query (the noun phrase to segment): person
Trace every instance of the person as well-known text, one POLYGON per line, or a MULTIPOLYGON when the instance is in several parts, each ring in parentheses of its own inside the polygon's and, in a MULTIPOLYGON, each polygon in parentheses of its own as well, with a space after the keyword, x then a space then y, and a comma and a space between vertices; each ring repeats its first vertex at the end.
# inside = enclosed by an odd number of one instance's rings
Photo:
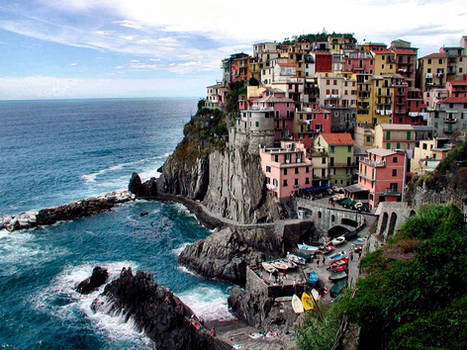
POLYGON ((318 268, 319 266, 319 264, 320 260, 318 258, 316 261, 318 268))
POLYGON ((351 250, 349 256, 350 254, 350 260, 353 261, 353 253, 351 250))
POLYGON ((325 257, 323 254, 322 261, 323 266, 325 263, 325 257))
POLYGON ((278 274, 277 270, 274 270, 272 274, 274 277, 274 282, 277 283, 278 275, 278 274))
POLYGON ((358 257, 360 260, 361 256, 361 249, 358 254, 358 257))
POLYGON ((283 273, 283 279, 286 279, 286 271, 284 268, 283 273))

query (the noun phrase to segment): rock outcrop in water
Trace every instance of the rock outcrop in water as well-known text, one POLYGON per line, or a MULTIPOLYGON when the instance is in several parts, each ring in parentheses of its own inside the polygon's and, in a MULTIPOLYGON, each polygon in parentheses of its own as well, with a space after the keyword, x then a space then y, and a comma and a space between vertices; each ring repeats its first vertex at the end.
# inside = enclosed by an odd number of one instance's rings
POLYGON ((116 205, 122 203, 130 201, 135 199, 135 195, 128 191, 106 193, 102 196, 87 198, 56 207, 43 209, 38 211, 25 212, 18 215, 4 217, 0 219, 0 229, 6 229, 10 231, 19 230, 44 225, 50 225, 60 221, 71 220, 82 217, 95 215, 109 210, 116 205))
MULTIPOLYGON (((145 334, 154 341, 158 350, 210 350, 217 350, 232 349, 229 345, 210 335, 210 331, 204 328, 191 309, 184 304, 181 300, 170 291, 154 282, 153 275, 140 271, 133 275, 131 268, 127 269, 123 268, 119 278, 107 284, 103 293, 110 301, 112 305, 109 313, 124 312, 127 318, 132 317, 136 325, 140 330, 144 330, 145 334)), ((103 310, 101 299, 97 298, 91 306, 96 313, 103 310)))
POLYGON ((246 267, 259 268, 261 263, 267 257, 279 257, 284 255, 299 242, 316 239, 318 234, 312 222, 299 222, 281 226, 274 226, 245 229, 233 229, 228 227, 214 232, 206 238, 187 246, 179 256, 179 263, 207 278, 218 279, 241 285, 245 284, 246 267))
POLYGON ((95 266, 93 270, 91 277, 88 278, 79 283, 76 289, 79 293, 84 294, 88 294, 103 285, 107 280, 109 276, 107 269, 103 268, 99 266, 95 266))

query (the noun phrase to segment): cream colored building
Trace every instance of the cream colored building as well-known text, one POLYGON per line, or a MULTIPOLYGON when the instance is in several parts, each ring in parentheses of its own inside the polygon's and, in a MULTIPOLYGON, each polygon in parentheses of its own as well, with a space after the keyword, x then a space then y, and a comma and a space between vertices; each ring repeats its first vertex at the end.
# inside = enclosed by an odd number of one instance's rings
POLYGON ((394 149, 407 150, 412 150, 415 148, 416 138, 415 140, 416 135, 415 130, 413 126, 409 124, 379 124, 375 126, 375 135, 374 146, 378 148, 386 149, 390 150, 394 149))
POLYGON ((410 171, 421 175, 426 173, 431 172, 435 169, 442 160, 446 158, 448 154, 452 149, 453 145, 449 143, 449 139, 445 139, 437 138, 439 139, 428 140, 424 140, 420 141, 418 145, 414 150, 413 157, 410 164, 410 171))

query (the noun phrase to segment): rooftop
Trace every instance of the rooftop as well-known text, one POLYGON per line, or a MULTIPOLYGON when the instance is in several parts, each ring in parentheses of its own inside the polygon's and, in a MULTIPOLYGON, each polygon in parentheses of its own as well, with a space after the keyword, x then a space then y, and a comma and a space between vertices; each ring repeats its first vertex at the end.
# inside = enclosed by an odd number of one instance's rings
POLYGON ((320 136, 322 136, 326 142, 330 145, 353 145, 353 141, 352 137, 350 133, 321 133, 320 136))
POLYGON ((457 97, 451 96, 439 101, 438 103, 467 103, 467 97, 457 97))
POLYGON ((451 83, 453 85, 467 85, 467 80, 456 80, 448 82, 451 83))
POLYGON ((254 101, 257 102, 284 102, 293 103, 294 101, 294 100, 289 98, 271 95, 254 101))
POLYGON ((410 124, 386 124, 382 123, 384 124, 379 124, 383 129, 392 130, 414 130, 414 127, 410 124))
POLYGON ((373 149, 368 149, 367 152, 370 153, 380 156, 388 156, 394 154, 398 153, 397 152, 393 150, 384 149, 380 148, 371 148, 373 149))
POLYGON ((420 58, 420 59, 429 58, 447 58, 447 55, 443 53, 433 53, 431 54, 430 54, 426 56, 420 58))

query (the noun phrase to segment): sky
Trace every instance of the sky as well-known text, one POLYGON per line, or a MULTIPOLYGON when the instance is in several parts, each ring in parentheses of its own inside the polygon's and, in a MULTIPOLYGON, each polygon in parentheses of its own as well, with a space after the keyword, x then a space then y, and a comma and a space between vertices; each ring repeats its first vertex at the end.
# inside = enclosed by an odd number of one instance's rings
POLYGON ((467 3, 463 0, 434 1, 430 0, 345 0, 324 1, 310 0, 279 1, 159 0, 0 0, 0 100, 29 99, 130 97, 181 96, 200 97, 205 95, 205 87, 221 79, 220 61, 234 52, 252 53, 252 43, 259 41, 280 41, 295 35, 325 31, 353 33, 359 41, 389 42, 398 38, 411 41, 413 46, 419 48, 419 57, 439 50, 440 46, 457 46, 462 35, 467 35, 467 3))

